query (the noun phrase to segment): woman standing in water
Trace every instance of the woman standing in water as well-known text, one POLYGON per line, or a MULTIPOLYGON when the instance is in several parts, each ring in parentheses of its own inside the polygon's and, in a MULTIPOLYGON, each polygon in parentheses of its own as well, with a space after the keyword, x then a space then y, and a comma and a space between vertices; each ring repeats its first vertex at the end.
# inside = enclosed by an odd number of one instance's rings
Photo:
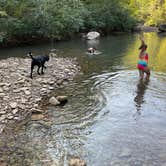
POLYGON ((148 53, 146 51, 147 47, 147 43, 146 45, 144 41, 140 36, 141 44, 140 48, 139 46, 140 51, 139 56, 139 60, 137 65, 138 71, 139 69, 140 78, 143 79, 144 77, 144 73, 146 73, 146 79, 148 80, 150 76, 150 70, 148 66, 148 53))

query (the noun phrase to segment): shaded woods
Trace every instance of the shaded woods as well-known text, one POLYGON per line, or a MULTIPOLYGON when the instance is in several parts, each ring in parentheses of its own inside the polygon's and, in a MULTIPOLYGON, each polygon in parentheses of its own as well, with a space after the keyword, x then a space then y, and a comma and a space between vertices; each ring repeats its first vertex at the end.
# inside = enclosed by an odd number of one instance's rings
POLYGON ((149 0, 145 1, 141 0, 96 0, 94 1, 88 0, 29 0, 0 0, 0 43, 4 45, 22 43, 28 43, 34 40, 40 40, 52 39, 59 40, 72 37, 74 35, 79 32, 86 32, 92 30, 96 30, 100 32, 107 33, 114 31, 126 31, 131 30, 134 25, 138 22, 142 22, 147 24, 156 25, 160 23, 165 21, 165 17, 166 5, 164 1, 149 0), (155 10, 157 12, 151 12, 155 10))

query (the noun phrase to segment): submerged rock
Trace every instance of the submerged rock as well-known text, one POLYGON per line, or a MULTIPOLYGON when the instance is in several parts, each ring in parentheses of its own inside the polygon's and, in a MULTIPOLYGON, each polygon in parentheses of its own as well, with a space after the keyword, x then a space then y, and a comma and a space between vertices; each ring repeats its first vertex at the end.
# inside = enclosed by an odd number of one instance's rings
POLYGON ((72 158, 74 159, 70 159, 69 164, 68 166, 87 166, 86 162, 83 160, 79 158, 72 158))
POLYGON ((31 120, 36 121, 36 120, 40 120, 44 119, 44 115, 42 114, 32 114, 31 119, 31 120))
POLYGON ((60 104, 60 103, 55 97, 51 97, 49 100, 49 102, 50 104, 55 106, 60 104))
POLYGON ((61 103, 67 102, 67 96, 57 96, 56 99, 61 103))

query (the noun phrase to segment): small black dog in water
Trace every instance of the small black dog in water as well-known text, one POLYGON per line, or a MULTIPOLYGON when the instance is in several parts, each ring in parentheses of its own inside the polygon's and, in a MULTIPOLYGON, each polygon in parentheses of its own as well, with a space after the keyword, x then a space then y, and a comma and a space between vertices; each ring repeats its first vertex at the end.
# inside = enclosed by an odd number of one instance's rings
POLYGON ((40 69, 41 66, 41 74, 44 74, 43 69, 44 68, 46 68, 44 65, 46 61, 49 61, 49 56, 47 55, 42 55, 35 57, 33 57, 31 52, 28 53, 28 54, 31 58, 32 59, 31 66, 31 71, 30 76, 32 79, 32 75, 34 67, 34 66, 38 66, 37 72, 40 76, 39 68, 40 69))

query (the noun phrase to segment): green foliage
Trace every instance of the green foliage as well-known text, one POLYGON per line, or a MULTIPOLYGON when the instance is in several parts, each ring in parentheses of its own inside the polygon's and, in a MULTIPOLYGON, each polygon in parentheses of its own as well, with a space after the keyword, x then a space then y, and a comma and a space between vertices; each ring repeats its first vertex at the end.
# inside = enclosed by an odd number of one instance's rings
POLYGON ((37 20, 39 20, 40 28, 40 32, 44 32, 45 35, 51 37, 60 39, 64 37, 65 36, 71 36, 69 35, 75 32, 78 32, 81 26, 83 26, 84 22, 83 17, 85 10, 84 6, 83 5, 80 1, 76 0, 67 0, 69 1, 64 0, 58 1, 60 0, 54 1, 56 0, 48 0, 46 1, 45 1, 38 6, 36 16, 37 20))
POLYGON ((155 26, 166 22, 166 1, 162 0, 129 0, 129 8, 131 11, 132 15, 136 17, 138 21, 145 23, 147 25, 155 25, 155 26))
POLYGON ((0 18, 5 17, 7 17, 7 15, 6 11, 0 11, 0 18))
POLYGON ((133 5, 128 5, 130 0, 97 0, 93 1, 89 0, 27 0, 0 0, 0 42, 5 41, 3 40, 9 41, 13 38, 31 38, 34 36, 38 36, 46 38, 62 39, 68 37, 70 37, 74 34, 81 31, 98 30, 106 32, 109 32, 113 30, 124 31, 131 29, 135 21, 131 15, 133 9, 133 5))
POLYGON ((94 2, 96 3, 88 4, 87 8, 89 9, 89 14, 87 18, 87 27, 89 27, 91 29, 99 29, 108 31, 115 30, 125 31, 126 30, 131 29, 131 27, 134 23, 134 19, 129 15, 129 11, 122 6, 124 4, 122 3, 118 3, 121 1, 115 0, 111 0, 113 1, 107 0, 98 0, 94 2))

